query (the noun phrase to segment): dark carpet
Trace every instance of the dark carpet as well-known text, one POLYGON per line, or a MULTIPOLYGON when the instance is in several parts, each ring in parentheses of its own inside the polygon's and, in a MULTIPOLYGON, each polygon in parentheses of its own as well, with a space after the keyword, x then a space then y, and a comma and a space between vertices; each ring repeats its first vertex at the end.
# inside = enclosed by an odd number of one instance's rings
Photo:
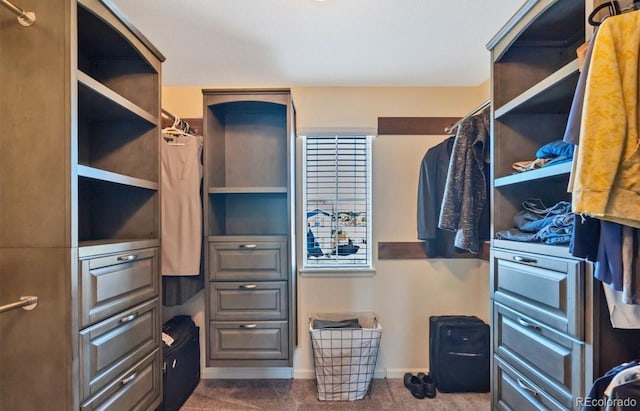
POLYGON ((477 411, 490 411, 490 393, 453 393, 448 394, 440 393, 433 399, 415 399, 405 387, 401 379, 374 379, 369 396, 357 401, 318 401, 315 380, 301 379, 277 380, 202 380, 180 411, 223 410, 302 410, 306 411, 319 410, 394 410, 402 411, 406 410, 477 411))

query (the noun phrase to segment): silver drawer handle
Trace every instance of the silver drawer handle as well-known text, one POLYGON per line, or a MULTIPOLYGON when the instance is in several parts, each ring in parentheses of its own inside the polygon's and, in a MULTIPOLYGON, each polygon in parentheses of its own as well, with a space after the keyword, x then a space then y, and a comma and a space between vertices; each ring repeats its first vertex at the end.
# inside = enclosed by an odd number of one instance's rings
POLYGON ((136 373, 135 373, 127 377, 122 380, 121 381, 121 385, 125 385, 129 383, 135 379, 137 375, 136 373))
POLYGON ((244 324, 240 325, 240 328, 247 328, 249 329, 256 328, 257 325, 255 324, 244 324))
POLYGON ((136 259, 137 259, 137 255, 133 254, 130 255, 122 256, 117 257, 117 260, 120 261, 132 261, 136 259))
POLYGON ((243 284, 245 285, 240 285, 239 288, 244 289, 254 289, 258 286, 255 284, 243 284))
POLYGON ((536 397, 540 394, 538 392, 531 388, 526 385, 522 380, 518 378, 517 381, 518 386, 520 387, 531 394, 532 396, 536 397))
POLYGON ((255 244, 242 244, 238 247, 245 249, 254 249, 258 246, 255 244))
POLYGON ((134 313, 134 314, 129 315, 120 319, 119 322, 123 324, 126 323, 133 321, 138 315, 138 313, 134 313))
POLYGON ((540 332, 542 331, 541 327, 537 326, 526 321, 520 318, 518 318, 518 322, 523 326, 534 330, 540 332))
POLYGON ((537 262, 537 260, 536 259, 519 256, 514 256, 513 259, 518 262, 536 264, 537 262))

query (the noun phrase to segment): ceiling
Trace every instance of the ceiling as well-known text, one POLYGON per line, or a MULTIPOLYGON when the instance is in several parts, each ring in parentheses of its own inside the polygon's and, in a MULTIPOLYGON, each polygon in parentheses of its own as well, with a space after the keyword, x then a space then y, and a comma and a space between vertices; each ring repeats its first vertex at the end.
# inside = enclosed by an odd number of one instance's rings
POLYGON ((522 4, 522 0, 190 0, 111 0, 127 17, 168 58, 163 66, 163 86, 178 86, 269 87, 276 86, 477 86, 489 78, 489 54, 485 45, 522 4))

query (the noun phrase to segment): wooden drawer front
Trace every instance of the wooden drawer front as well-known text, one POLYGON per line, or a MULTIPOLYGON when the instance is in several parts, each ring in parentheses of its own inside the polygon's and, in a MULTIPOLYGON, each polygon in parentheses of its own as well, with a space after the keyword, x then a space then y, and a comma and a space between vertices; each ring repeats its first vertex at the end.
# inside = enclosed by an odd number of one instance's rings
POLYGON ((80 264, 80 316, 81 328, 97 322, 128 308, 157 296, 159 291, 159 280, 157 256, 157 248, 142 249, 82 260, 80 264))
POLYGON ((492 279, 492 290, 494 299, 552 327, 581 339, 584 333, 583 320, 584 295, 582 273, 582 266, 579 261, 558 259, 543 257, 534 254, 514 253, 498 251, 494 251, 492 279))
POLYGON ((120 374, 105 387, 100 393, 81 405, 81 411, 91 411, 95 410, 106 411, 138 411, 155 409, 161 400, 161 360, 160 349, 156 349, 137 364, 125 372, 120 374))
POLYGON ((225 359, 244 360, 267 360, 288 359, 288 323, 284 321, 256 322, 218 322, 214 321, 210 323, 209 345, 210 359, 215 360, 225 359))
POLYGON ((493 362, 493 376, 494 380, 492 393, 493 397, 493 402, 498 410, 515 411, 562 411, 571 409, 562 405, 543 390, 517 371, 507 363, 495 355, 493 362))
POLYGON ((240 282, 210 282, 210 318, 217 320, 286 320, 288 316, 287 293, 287 282, 258 282, 254 283, 240 282))
POLYGON ((154 300, 135 307, 88 328, 80 332, 81 398, 85 399, 95 394, 115 377, 134 365, 155 348, 159 346, 160 339, 159 320, 159 299, 154 300))
POLYGON ((287 277, 286 266, 287 251, 286 242, 211 242, 209 246, 210 270, 209 276, 211 280, 228 281, 249 280, 285 280, 287 277))
POLYGON ((537 385, 543 388, 561 403, 570 408, 572 399, 582 395, 583 383, 583 368, 584 344, 557 332, 534 320, 496 303, 494 310, 494 351, 531 380, 537 385))

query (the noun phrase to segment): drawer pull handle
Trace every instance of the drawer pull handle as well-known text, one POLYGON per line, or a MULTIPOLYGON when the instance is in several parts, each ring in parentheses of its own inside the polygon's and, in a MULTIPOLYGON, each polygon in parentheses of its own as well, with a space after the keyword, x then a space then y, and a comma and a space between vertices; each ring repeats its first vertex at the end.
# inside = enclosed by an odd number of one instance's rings
POLYGON ((531 258, 519 256, 514 256, 513 259, 518 262, 536 264, 538 260, 531 258))
POLYGON ((525 384, 522 380, 518 378, 517 381, 518 386, 520 387, 531 394, 532 396, 536 397, 540 394, 537 391, 531 388, 525 384))
POLYGON ((255 284, 243 284, 245 285, 240 285, 239 288, 244 289, 254 289, 258 286, 255 284))
POLYGON ((122 256, 117 257, 117 260, 120 261, 132 261, 136 259, 137 259, 137 255, 133 254, 130 255, 122 256))
POLYGON ((537 326, 526 321, 520 318, 518 318, 518 322, 523 326, 534 330, 540 332, 542 331, 541 327, 537 326))
POLYGON ((257 248, 257 245, 255 244, 243 244, 238 247, 245 249, 253 249, 257 248))
POLYGON ((240 325, 240 328, 245 328, 249 329, 256 328, 257 325, 255 324, 244 324, 240 325))
POLYGON ((122 318, 121 318, 119 322, 122 324, 130 322, 137 318, 138 314, 139 313, 135 313, 122 318))
POLYGON ((130 375, 130 376, 125 378, 121 380, 121 385, 125 385, 129 383, 135 379, 137 375, 135 372, 134 374, 130 375))

